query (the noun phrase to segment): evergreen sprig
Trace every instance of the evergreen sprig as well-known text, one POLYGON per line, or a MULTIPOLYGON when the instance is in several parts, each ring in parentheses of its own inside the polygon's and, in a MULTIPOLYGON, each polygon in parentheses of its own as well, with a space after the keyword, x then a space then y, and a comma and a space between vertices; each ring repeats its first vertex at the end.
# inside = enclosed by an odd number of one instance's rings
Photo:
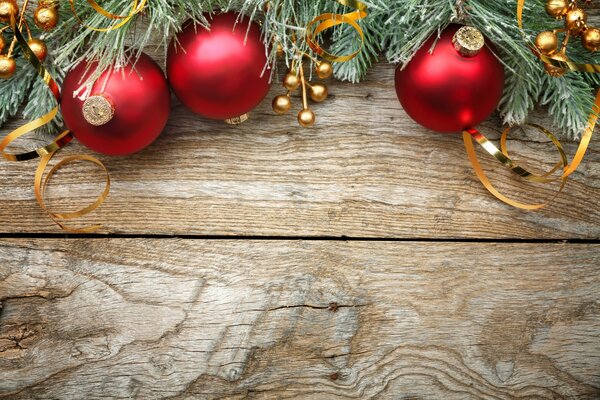
MULTIPOLYGON (((499 110, 505 122, 512 125, 523 123, 537 104, 546 105, 557 124, 568 137, 576 138, 582 131, 594 98, 594 91, 600 84, 600 76, 592 74, 568 74, 561 78, 552 78, 545 74, 543 66, 527 46, 540 31, 559 27, 561 22, 554 21, 543 12, 545 0, 527 0, 524 14, 524 32, 518 28, 516 22, 516 0, 368 0, 369 16, 359 22, 365 33, 365 44, 362 53, 351 61, 334 65, 337 79, 359 82, 382 53, 389 62, 405 65, 431 35, 438 35, 444 27, 453 22, 473 24, 493 42, 507 73, 506 86, 499 110)), ((120 29, 108 32, 96 32, 82 27, 66 2, 60 8, 60 25, 51 33, 33 32, 37 36, 42 35, 54 57, 49 63, 60 83, 64 73, 82 60, 98 61, 100 71, 126 62, 152 44, 165 46, 186 20, 191 19, 202 25, 209 26, 204 13, 220 10, 233 10, 261 22, 265 42, 272 49, 269 58, 270 65, 276 68, 276 42, 283 46, 288 64, 301 52, 308 50, 304 37, 306 24, 316 16, 326 12, 346 13, 352 10, 332 0, 149 0, 145 9, 120 29), (136 51, 128 50, 128 44, 136 51)), ((19 59, 19 71, 9 80, 0 80, 0 125, 22 110, 26 119, 41 116, 56 105, 41 81, 23 60, 19 59)), ((333 52, 347 54, 357 49, 359 39, 353 29, 346 24, 332 29, 329 38, 333 52)), ((92 26, 105 27, 113 23, 90 8, 86 0, 75 0, 78 16, 92 26)), ((600 63, 600 57, 590 53, 577 44, 569 46, 569 56, 577 62, 600 63)), ((119 0, 104 0, 101 5, 115 14, 128 14, 132 2, 119 0)))

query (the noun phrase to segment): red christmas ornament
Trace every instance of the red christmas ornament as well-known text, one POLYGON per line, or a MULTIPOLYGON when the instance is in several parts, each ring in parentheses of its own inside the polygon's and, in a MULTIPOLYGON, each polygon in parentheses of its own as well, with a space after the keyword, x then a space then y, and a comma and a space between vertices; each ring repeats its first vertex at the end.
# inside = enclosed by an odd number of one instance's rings
POLYGON ((223 120, 241 116, 255 108, 267 95, 270 87, 269 72, 264 70, 267 63, 266 50, 261 38, 261 31, 257 24, 241 20, 237 14, 230 12, 213 16, 210 31, 189 21, 171 43, 168 51, 167 64, 167 72, 169 81, 178 98, 189 108, 199 114, 209 118, 223 120))
POLYGON ((85 99, 81 99, 80 87, 95 70, 97 63, 89 65, 84 61, 68 73, 64 81, 61 107, 66 125, 83 145, 99 153, 110 155, 127 155, 141 150, 151 144, 160 134, 166 125, 170 111, 170 91, 162 70, 149 56, 142 54, 138 61, 127 65, 122 68, 104 72, 92 85, 89 94, 85 99))
POLYGON ((504 68, 493 52, 490 45, 479 31, 474 28, 451 25, 441 33, 441 37, 435 45, 434 51, 430 53, 436 37, 431 37, 415 55, 405 68, 396 70, 395 85, 398 97, 405 111, 417 122, 425 127, 438 132, 459 132, 467 128, 475 126, 489 117, 500 101, 504 85, 504 68))

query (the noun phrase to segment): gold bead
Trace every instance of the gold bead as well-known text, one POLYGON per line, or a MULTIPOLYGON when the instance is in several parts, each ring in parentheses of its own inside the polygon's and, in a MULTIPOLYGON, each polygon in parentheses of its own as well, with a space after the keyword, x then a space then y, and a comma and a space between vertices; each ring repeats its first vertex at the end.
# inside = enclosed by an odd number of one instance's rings
POLYGON ((19 11, 18 6, 15 0, 0 0, 0 22, 10 22, 11 16, 15 16, 15 19, 19 11))
POLYGON ((314 113, 309 109, 304 109, 299 112, 298 116, 298 120, 299 124, 303 127, 310 127, 314 125, 316 118, 314 113))
POLYGON ((333 67, 331 63, 323 61, 317 63, 315 67, 315 71, 317 75, 320 79, 326 79, 332 76, 333 72, 333 67))
POLYGON ((58 12, 56 7, 52 7, 40 5, 36 10, 34 14, 34 22, 40 29, 48 31, 53 29, 57 25, 58 21, 58 12))
POLYGON ((6 42, 2 34, 0 32, 0 53, 2 53, 2 52, 6 46, 6 42))
POLYGON ((593 52, 600 50, 600 29, 591 27, 587 29, 582 35, 582 43, 585 48, 590 51, 593 52))
POLYGON ((275 97, 272 103, 272 107, 274 112, 280 115, 287 113, 290 110, 291 106, 291 100, 289 96, 285 95, 280 95, 275 97))
POLYGON ((293 91, 297 89, 301 83, 300 78, 293 72, 288 72, 285 76, 283 82, 284 87, 289 91, 293 91))
POLYGON ((0 79, 7 79, 11 78, 14 74, 16 70, 16 63, 13 58, 6 55, 0 55, 0 79))
POLYGON ((558 37, 554 32, 550 31, 544 31, 537 35, 535 42, 536 47, 540 50, 543 54, 548 55, 554 54, 558 48, 558 37))
POLYGON ((276 46, 276 52, 277 56, 281 57, 285 55, 285 52, 283 46, 278 42, 276 46))
POLYGON ((33 38, 28 41, 28 43, 29 47, 39 60, 43 62, 46 58, 47 56, 47 47, 43 40, 33 38))
POLYGON ((567 0, 548 0, 546 6, 546 12, 551 16, 557 19, 561 19, 567 14, 569 7, 567 0))
POLYGON ((585 30, 586 26, 587 19, 587 15, 583 9, 577 8, 572 8, 566 15, 566 26, 572 36, 578 36, 585 30))
POLYGON ((310 96, 313 101, 318 103, 322 102, 326 100, 328 96, 328 90, 326 86, 322 84, 315 84, 311 86, 310 96))
MULTIPOLYGON (((546 71, 550 76, 555 77, 559 77, 563 76, 566 72, 567 71, 563 68, 554 66, 554 65, 549 64, 545 64, 544 66, 546 71)), ((551 56, 555 59, 566 62, 568 60, 567 56, 563 53, 559 52, 551 56)))

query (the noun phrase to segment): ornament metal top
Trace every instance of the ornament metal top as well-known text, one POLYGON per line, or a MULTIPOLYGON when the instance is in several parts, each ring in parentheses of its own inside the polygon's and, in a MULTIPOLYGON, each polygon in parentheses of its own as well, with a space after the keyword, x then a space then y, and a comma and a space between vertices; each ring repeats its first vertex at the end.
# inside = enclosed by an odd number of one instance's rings
MULTIPOLYGON (((550 31, 544 31, 537 35, 535 42, 536 48, 543 54, 547 56, 551 56, 555 59, 562 61, 567 61, 566 51, 571 37, 581 37, 582 44, 588 51, 593 52, 600 50, 600 29, 588 25, 587 20, 587 13, 578 6, 577 0, 548 0, 546 6, 546 10, 549 15, 560 20, 565 19, 565 24, 564 28, 557 29, 550 31), (564 33, 564 37, 561 44, 559 45, 558 33, 564 33)), ((562 76, 566 73, 566 69, 549 64, 545 64, 546 72, 550 75, 556 77, 562 76)), ((587 5, 591 5, 591 0, 584 0, 587 5)))
POLYGON ((462 55, 466 57, 473 57, 480 53, 485 45, 485 39, 482 33, 476 28, 469 26, 463 26, 455 34, 452 39, 455 49, 462 55))
POLYGON ((88 97, 83 104, 82 113, 86 121, 92 125, 97 126, 105 125, 113 119, 115 110, 114 105, 110 97, 102 93, 94 95, 88 97))

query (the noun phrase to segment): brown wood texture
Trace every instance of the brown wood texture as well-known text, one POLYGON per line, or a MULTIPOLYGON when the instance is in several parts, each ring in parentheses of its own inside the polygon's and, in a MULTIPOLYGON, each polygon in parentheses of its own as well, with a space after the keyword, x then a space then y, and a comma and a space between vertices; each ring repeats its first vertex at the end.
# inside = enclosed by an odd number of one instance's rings
POLYGON ((15 399, 84 398, 179 398, 340 399, 345 398, 422 399, 597 399, 600 395, 600 269, 600 244, 487 244, 407 242, 139 240, 112 239, 56 240, 1 240, 0 244, 0 397, 15 399))
MULTIPOLYGON (((124 158, 101 157, 110 170, 113 183, 110 198, 99 211, 85 221, 103 223, 106 232, 129 234, 304 236, 330 236, 412 238, 600 238, 600 146, 596 137, 581 167, 560 196, 542 212, 525 212, 514 209, 492 198, 477 180, 468 162, 460 135, 435 134, 421 128, 404 113, 396 97, 393 81, 394 67, 386 63, 375 66, 364 82, 358 85, 331 82, 331 99, 315 108, 319 122, 313 130, 297 127, 294 114, 278 118, 270 109, 270 99, 283 90, 278 84, 248 122, 236 127, 198 117, 176 103, 168 127, 156 144, 139 154, 124 158)), ((0 166, 0 231, 7 233, 61 232, 44 214, 35 203, 32 186, 35 162, 17 164, 2 162, 0 166)), ((48 193, 52 203, 61 210, 72 210, 89 202, 100 190, 101 176, 90 170, 75 167, 61 174, 48 193)), ((557 159, 556 151, 538 135, 516 132, 510 148, 519 160, 526 160, 534 167, 551 166, 557 159)), ((486 162, 486 167, 500 188, 522 200, 542 201, 552 198, 558 185, 536 186, 522 183, 493 162, 486 162)), ((497 138, 502 125, 493 118, 482 127, 486 133, 497 138)), ((551 121, 543 111, 531 119, 551 127, 551 121)), ((77 143, 66 150, 66 154, 87 152, 77 143)), ((565 143, 569 154, 574 154, 576 143, 565 143)))
MULTIPOLYGON (((113 186, 108 202, 83 223, 103 223, 103 233, 131 235, 141 238, 38 238, 62 233, 35 203, 32 184, 36 163, 0 163, 0 399, 7 399, 343 399, 600 399, 600 144, 596 136, 582 165, 562 194, 541 212, 525 212, 506 206, 489 195, 477 180, 467 160, 460 135, 437 135, 417 126, 402 110, 395 95, 392 64, 377 64, 361 84, 330 82, 330 100, 314 107, 318 120, 315 129, 300 129, 295 121, 299 98, 290 116, 278 117, 270 111, 270 100, 283 91, 278 83, 248 122, 235 127, 197 117, 175 101, 168 127, 156 143, 139 154, 124 158, 100 157, 110 170, 113 186), (323 237, 393 238, 401 241, 359 240, 327 240, 323 237), (574 239, 563 244, 553 239, 574 239)), ((67 211, 86 204, 100 192, 102 176, 91 167, 78 165, 60 173, 48 192, 51 206, 67 211)), ((500 188, 522 200, 542 201, 553 197, 558 185, 538 186, 521 183, 480 152, 486 169, 500 188)), ((552 165, 558 157, 546 140, 532 132, 515 132, 509 150, 534 168, 552 165)), ((483 132, 497 138, 502 128, 496 115, 482 126, 483 132)), ((531 120, 554 129, 544 109, 536 111, 531 120)), ((73 144, 63 154, 88 153, 80 144, 73 144)), ((563 141, 570 156, 576 151, 577 142, 563 141)), ((593 5, 593 21, 598 21, 600 6, 593 5)), ((163 62, 161 49, 152 56, 163 62)))

